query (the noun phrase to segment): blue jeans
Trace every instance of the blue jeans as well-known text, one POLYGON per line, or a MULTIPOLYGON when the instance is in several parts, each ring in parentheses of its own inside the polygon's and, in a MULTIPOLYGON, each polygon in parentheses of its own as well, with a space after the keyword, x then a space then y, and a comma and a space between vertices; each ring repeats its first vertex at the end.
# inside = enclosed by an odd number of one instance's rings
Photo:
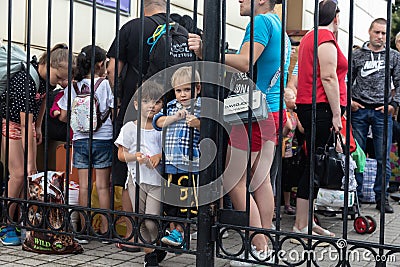
MULTIPOLYGON (((377 164, 377 170, 375 182, 373 189, 375 193, 375 200, 378 201, 381 199, 382 183, 383 163, 384 149, 383 145, 384 119, 384 114, 380 111, 376 111, 373 109, 360 109, 352 113, 351 121, 353 129, 353 135, 357 142, 365 152, 366 148, 366 143, 369 127, 370 125, 372 129, 374 147, 377 164)), ((387 136, 387 149, 386 172, 386 187, 385 192, 388 187, 391 174, 390 160, 389 160, 391 144, 392 144, 392 130, 393 124, 391 115, 388 115, 387 136)), ((358 198, 362 198, 363 173, 356 173, 357 189, 358 198)))

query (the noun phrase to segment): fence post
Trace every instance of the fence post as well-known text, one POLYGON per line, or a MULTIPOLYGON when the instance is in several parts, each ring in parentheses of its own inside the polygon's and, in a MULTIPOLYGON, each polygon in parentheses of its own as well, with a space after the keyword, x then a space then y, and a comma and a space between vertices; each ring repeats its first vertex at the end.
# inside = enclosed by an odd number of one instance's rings
MULTIPOLYGON (((221 0, 204 0, 204 12, 203 61, 215 62, 219 62, 220 56, 220 38, 221 0)), ((214 252, 215 244, 211 233, 214 217, 212 213, 212 203, 199 206, 198 211, 198 230, 197 251, 196 266, 214 266, 214 252)), ((201 139, 208 138, 212 140, 216 145, 218 132, 216 129, 221 126, 217 124, 217 120, 208 119, 217 117, 217 109, 211 105, 206 105, 205 98, 218 99, 218 88, 216 84, 204 83, 202 89, 202 95, 201 128, 200 133, 201 139)), ((211 164, 204 169, 201 160, 200 165, 201 166, 199 186, 208 184, 212 181, 216 179, 217 174, 216 167, 216 159, 214 159, 211 164)), ((203 72, 203 80, 209 81, 213 80, 217 77, 206 77, 209 76, 216 76, 214 71, 208 70, 203 72)), ((209 150, 205 146, 204 151, 209 150)))

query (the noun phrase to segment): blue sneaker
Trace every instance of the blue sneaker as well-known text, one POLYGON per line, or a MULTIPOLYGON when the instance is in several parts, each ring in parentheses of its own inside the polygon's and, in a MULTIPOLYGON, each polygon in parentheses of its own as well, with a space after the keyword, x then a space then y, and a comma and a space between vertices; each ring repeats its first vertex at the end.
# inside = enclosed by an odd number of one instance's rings
POLYGON ((17 235, 15 229, 15 227, 9 226, 2 228, 0 232, 0 240, 3 245, 8 246, 14 246, 21 245, 21 241, 19 237, 17 235))
POLYGON ((178 230, 174 229, 169 235, 162 237, 161 242, 167 245, 168 245, 172 246, 177 247, 181 246, 183 242, 183 238, 182 234, 178 230))

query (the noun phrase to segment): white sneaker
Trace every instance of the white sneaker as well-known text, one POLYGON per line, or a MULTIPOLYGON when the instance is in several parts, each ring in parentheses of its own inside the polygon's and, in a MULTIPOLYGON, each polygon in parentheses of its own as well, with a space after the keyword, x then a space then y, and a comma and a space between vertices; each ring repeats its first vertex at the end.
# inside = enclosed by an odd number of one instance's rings
POLYGON ((74 240, 78 242, 79 244, 84 245, 85 244, 89 244, 89 241, 85 239, 79 239, 75 237, 74 240))

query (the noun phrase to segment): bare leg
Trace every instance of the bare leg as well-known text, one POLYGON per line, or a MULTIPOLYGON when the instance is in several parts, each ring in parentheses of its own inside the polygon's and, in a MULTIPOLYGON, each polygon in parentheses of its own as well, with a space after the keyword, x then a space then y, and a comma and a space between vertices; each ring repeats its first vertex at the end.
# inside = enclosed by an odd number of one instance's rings
POLYGON ((290 192, 285 192, 283 193, 284 197, 284 202, 285 206, 289 206, 290 204, 290 192))
MULTIPOLYGON (((130 199, 128 190, 126 189, 122 189, 122 210, 126 212, 131 212, 133 211, 132 204, 130 199)), ((129 237, 131 234, 133 229, 132 226, 131 221, 126 217, 125 216, 126 232, 125 238, 129 237)))
POLYGON ((274 209, 274 200, 272 186, 270 180, 270 169, 273 159, 275 146, 273 142, 268 141, 263 144, 262 150, 258 154, 255 162, 253 167, 254 171, 250 186, 254 191, 254 197, 258 207, 263 228, 270 229, 271 227, 274 209))
MULTIPOLYGON (((79 183, 79 205, 83 207, 87 207, 88 201, 88 169, 78 169, 79 183)), ((80 213, 80 217, 81 225, 82 229, 86 227, 86 221, 82 214, 83 213, 80 213)))
MULTIPOLYGON (((229 146, 227 156, 227 168, 225 172, 224 186, 229 193, 234 207, 237 210, 246 211, 246 174, 247 152, 242 150, 237 149, 229 146), (237 180, 237 184, 235 184, 237 180)), ((259 210, 252 196, 250 195, 250 226, 261 228, 262 226, 259 210)), ((267 242, 264 236, 260 235, 256 235, 253 240, 253 245, 255 245, 258 250, 267 250, 267 242)), ((252 164, 253 164, 258 153, 252 153, 252 164)))
MULTIPOLYGON (((105 168, 101 169, 96 169, 96 188, 98 193, 99 199, 99 205, 101 209, 110 209, 110 174, 111 168, 105 168)), ((106 216, 102 215, 101 216, 101 222, 102 220, 100 232, 103 233, 107 232, 108 228, 108 222, 106 216)))
POLYGON ((308 224, 308 218, 309 204, 309 200, 307 199, 297 198, 296 203, 296 215, 295 224, 294 226, 298 228, 300 230, 307 226, 308 224))
MULTIPOLYGON (((22 145, 21 140, 13 140, 9 139, 9 158, 8 167, 10 175, 10 178, 8 182, 8 197, 13 198, 19 198, 23 192, 24 180, 24 164, 23 166, 24 158, 24 153, 22 145)), ((10 218, 13 218, 15 211, 16 207, 15 203, 9 207, 9 214, 10 218)), ((5 149, 6 139, 2 136, 2 148, 5 149)))

